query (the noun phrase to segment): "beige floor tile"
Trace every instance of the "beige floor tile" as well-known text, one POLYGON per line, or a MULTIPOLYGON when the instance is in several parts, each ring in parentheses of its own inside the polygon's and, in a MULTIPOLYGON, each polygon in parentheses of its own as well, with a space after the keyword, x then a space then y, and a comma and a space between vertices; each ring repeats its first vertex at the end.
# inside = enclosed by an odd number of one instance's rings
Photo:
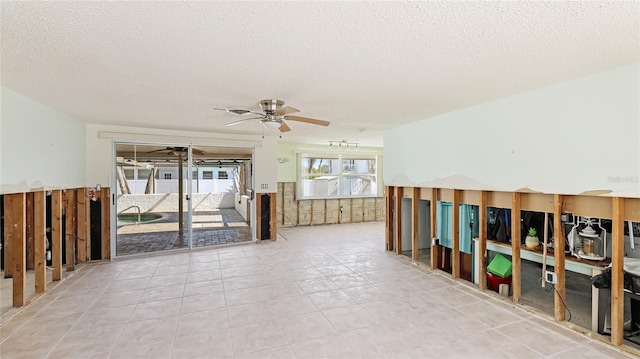
POLYGON ((233 352, 229 329, 221 329, 180 337, 175 340, 171 357, 174 359, 194 359, 201 358, 205 359, 212 358, 233 358, 233 352))
POLYGON ((329 266, 325 266, 319 267, 316 268, 326 276, 334 276, 347 274, 351 274, 354 272, 347 267, 343 265, 333 265, 329 266))
POLYGON ((331 291, 327 291, 309 294, 309 297, 320 310, 328 309, 356 304, 346 293, 341 290, 333 290, 331 291))
POLYGON ((140 300, 141 303, 162 300, 172 299, 176 298, 180 298, 184 295, 185 285, 183 284, 178 284, 176 285, 146 288, 140 300))
POLYGON ((268 302, 258 302, 237 306, 233 306, 227 307, 229 322, 229 327, 234 327, 267 321, 274 321, 276 318, 268 302))
POLYGON ((336 285, 342 289, 352 287, 356 287, 366 285, 371 283, 365 279, 357 274, 346 274, 342 275, 327 277, 336 285))
POLYGON ((337 334, 336 330, 322 313, 318 312, 285 317, 277 319, 281 326, 290 343, 294 343, 324 336, 337 334))
POLYGON ((195 295, 208 294, 216 292, 220 292, 224 291, 224 288, 222 280, 212 280, 208 281, 202 281, 198 282, 186 283, 184 287, 184 296, 190 296, 195 295))
POLYGON ((219 329, 229 328, 229 322, 226 308, 220 308, 216 309, 183 314, 180 315, 177 330, 176 337, 179 337, 193 335, 202 332, 206 332, 219 329))
POLYGON ((167 359, 171 358, 171 353, 173 345, 173 340, 165 340, 163 341, 158 341, 150 343, 126 347, 122 348, 118 347, 110 353, 109 359, 167 359))
POLYGON ((328 278, 322 277, 324 278, 320 278, 298 281, 296 282, 302 289, 306 293, 313 293, 317 292, 333 290, 338 289, 338 287, 333 281, 328 278))
POLYGON ((166 266, 161 265, 157 267, 153 275, 154 277, 159 276, 177 274, 187 273, 189 268, 189 263, 184 263, 186 264, 174 265, 164 265, 166 266))
POLYGON ((254 352, 236 356, 235 359, 295 359, 296 357, 290 345, 285 345, 278 347, 254 352))
POLYGON ((295 343, 291 345, 296 357, 302 359, 306 358, 310 359, 317 358, 355 358, 357 355, 340 335, 332 335, 295 343))
POLYGON ((280 325, 275 321, 263 322, 256 324, 251 324, 230 329, 231 333, 231 338, 235 355, 244 354, 286 345, 288 342, 280 325))
POLYGON ((213 270, 191 271, 187 274, 187 283, 197 282, 202 281, 221 280, 222 278, 220 270, 211 269, 213 270))
POLYGON ((116 347, 120 348, 137 346, 152 345, 159 342, 173 342, 174 337, 175 337, 178 320, 178 316, 173 316, 169 317, 165 317, 128 323, 117 342, 116 347))
POLYGON ((326 318, 329 320, 336 330, 343 332, 359 328, 367 327, 377 323, 376 319, 359 305, 348 306, 330 309, 322 311, 326 318))
POLYGON ((110 283, 108 287, 106 288, 105 293, 113 292, 128 291, 142 289, 146 289, 151 277, 141 277, 143 278, 138 278, 122 280, 116 280, 110 283))
POLYGON ((130 322, 140 321, 171 316, 175 316, 179 314, 181 305, 183 298, 179 296, 178 298, 163 300, 139 303, 134 310, 130 318, 130 322))
POLYGON ((84 328, 74 329, 68 332, 53 350, 47 358, 57 358, 64 359, 68 358, 91 357, 99 356, 106 352, 110 352, 114 347, 126 324, 94 327, 90 330, 84 328))
POLYGON ((147 287, 148 288, 177 285, 186 283, 187 273, 172 274, 155 276, 154 275, 151 279, 147 287))
POLYGON ((315 305, 307 295, 301 295, 276 299, 269 301, 271 307, 274 314, 277 318, 319 311, 318 307, 315 305))
POLYGON ((182 301, 181 313, 188 313, 209 310, 218 308, 225 307, 225 294, 222 292, 214 292, 214 293, 184 297, 182 301))

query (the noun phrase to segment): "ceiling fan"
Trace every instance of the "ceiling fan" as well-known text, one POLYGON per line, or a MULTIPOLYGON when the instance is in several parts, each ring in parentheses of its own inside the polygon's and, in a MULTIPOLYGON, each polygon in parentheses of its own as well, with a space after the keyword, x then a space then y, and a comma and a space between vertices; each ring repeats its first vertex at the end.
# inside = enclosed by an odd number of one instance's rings
POLYGON ((299 110, 288 106, 284 106, 284 101, 271 99, 259 101, 260 106, 263 112, 256 112, 244 109, 222 108, 213 108, 216 110, 221 110, 238 115, 256 115, 255 117, 245 118, 225 124, 228 126, 232 126, 244 122, 259 119, 263 126, 269 129, 278 129, 282 132, 288 132, 292 130, 285 121, 295 121, 324 126, 328 126, 331 122, 299 116, 292 116, 288 114, 299 112, 299 110))
MULTIPOLYGON (((168 155, 181 156, 185 156, 188 152, 188 147, 181 147, 175 146, 177 147, 165 147, 165 149, 154 150, 152 151, 146 152, 148 153, 152 153, 163 152, 168 155)), ((195 155, 205 155, 206 153, 207 152, 194 148, 192 148, 192 154, 195 155)))

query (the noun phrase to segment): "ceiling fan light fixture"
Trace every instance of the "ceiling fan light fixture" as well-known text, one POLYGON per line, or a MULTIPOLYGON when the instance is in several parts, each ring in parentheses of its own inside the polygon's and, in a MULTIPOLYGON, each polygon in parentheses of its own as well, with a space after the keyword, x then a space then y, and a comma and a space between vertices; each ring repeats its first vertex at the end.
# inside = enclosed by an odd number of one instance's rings
POLYGON ((273 130, 276 130, 280 128, 281 124, 279 121, 271 120, 263 120, 262 123, 265 128, 273 130))

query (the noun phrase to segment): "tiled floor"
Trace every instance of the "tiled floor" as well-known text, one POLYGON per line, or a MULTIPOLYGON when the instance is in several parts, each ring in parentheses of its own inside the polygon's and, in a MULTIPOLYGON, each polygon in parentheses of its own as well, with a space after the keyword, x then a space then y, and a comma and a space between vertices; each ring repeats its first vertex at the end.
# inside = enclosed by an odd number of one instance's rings
POLYGON ((439 272, 431 272, 384 251, 383 222, 280 229, 278 241, 122 260, 81 267, 53 289, 17 315, 3 327, 0 351, 2 358, 321 358, 542 358, 626 358, 632 356, 517 307, 503 300, 452 280, 439 272))

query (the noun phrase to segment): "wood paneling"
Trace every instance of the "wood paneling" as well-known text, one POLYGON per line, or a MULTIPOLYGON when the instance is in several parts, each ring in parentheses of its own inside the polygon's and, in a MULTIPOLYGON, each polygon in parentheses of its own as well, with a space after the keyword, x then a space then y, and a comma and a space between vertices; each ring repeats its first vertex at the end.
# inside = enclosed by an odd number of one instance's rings
POLYGON ((77 237, 77 259, 78 263, 83 263, 88 260, 87 255, 87 233, 88 231, 87 220, 89 217, 87 215, 87 198, 85 194, 86 189, 82 188, 77 190, 76 197, 76 215, 77 219, 76 223, 77 237))
POLYGON ((640 198, 625 198, 624 201, 625 203, 624 216, 626 220, 636 222, 640 222, 640 198))
POLYGON ((274 242, 277 238, 277 215, 276 211, 277 203, 277 198, 276 193, 270 193, 270 224, 269 222, 270 228, 270 239, 274 242))
POLYGON ((62 194, 61 190, 53 190, 51 196, 51 240, 52 262, 52 281, 60 281, 62 277, 62 242, 63 238, 62 227, 62 194))
POLYGON ((611 209, 613 217, 612 220, 612 266, 611 271, 612 275, 611 284, 611 340, 613 345, 618 345, 622 344, 624 337, 624 281, 623 283, 624 273, 623 263, 624 257, 624 216, 625 202, 624 198, 617 197, 612 199, 612 205, 611 209))
POLYGON ((488 192, 487 202, 488 200, 488 206, 502 208, 511 208, 512 202, 512 196, 510 192, 488 192))
MULTIPOLYGON (((566 286, 565 263, 565 255, 564 250, 565 242, 557 235, 555 235, 554 248, 554 269, 557 279, 557 284, 555 285, 554 304, 554 317, 556 321, 560 322, 565 320, 566 311, 565 308, 564 303, 566 303, 566 286)), ((563 234, 563 224, 561 220, 561 216, 563 209, 563 196, 557 194, 553 196, 554 198, 554 208, 553 212, 554 216, 554 233, 563 234)))
POLYGON ((452 276, 454 279, 460 277, 461 264, 460 259, 460 212, 459 208, 460 200, 460 190, 453 190, 452 197, 452 219, 451 223, 452 227, 452 276))
POLYGON ((479 205, 480 203, 480 195, 481 191, 469 190, 460 190, 461 194, 460 195, 460 204, 479 205))
MULTIPOLYGON (((431 237, 436 239, 437 231, 437 209, 438 191, 436 188, 432 188, 431 191, 430 214, 430 221, 431 237)), ((437 261, 438 251, 439 246, 434 246, 432 242, 430 253, 431 257, 430 261, 432 269, 436 269, 437 265, 437 261)))
POLYGON ((44 191, 34 192, 34 255, 35 265, 34 269, 35 281, 35 290, 37 294, 46 291, 46 208, 46 194, 44 191))
POLYGON ((395 244, 396 254, 402 254, 402 249, 403 251, 402 244, 402 200, 404 193, 404 187, 396 187, 395 206, 395 213, 394 217, 395 221, 395 244))
POLYGON ((11 252, 5 252, 5 256, 9 255, 12 274, 12 299, 14 307, 19 307, 25 304, 26 263, 26 197, 24 193, 4 195, 5 237, 5 243, 10 243, 11 252))
POLYGON ((487 227, 487 191, 481 191, 479 197, 479 240, 478 247, 480 263, 479 264, 479 287, 482 291, 487 288, 487 278, 486 274, 487 260, 486 239, 487 227))
POLYGON ((543 212, 548 213, 552 213, 554 210, 554 196, 550 194, 530 193, 521 193, 521 210, 543 212))
POLYGON ((385 235, 386 251, 393 251, 393 243, 394 233, 393 229, 394 217, 394 212, 393 207, 395 190, 393 186, 387 186, 385 190, 385 205, 386 209, 385 214, 385 235))
POLYGON ((451 189, 438 189, 438 200, 441 201, 448 202, 452 202, 453 200, 453 190, 451 189))
POLYGON ((604 218, 611 219, 612 217, 611 206, 611 198, 606 197, 584 196, 564 196, 564 206, 563 208, 564 212, 569 212, 580 216, 604 218))
POLYGON ((33 270, 35 266, 34 249, 35 242, 34 213, 34 192, 26 193, 26 210, 25 214, 26 226, 26 270, 33 270))
POLYGON ((412 193, 413 191, 412 210, 412 260, 417 261, 419 257, 418 241, 419 239, 419 231, 418 226, 419 224, 418 207, 420 195, 420 190, 418 187, 414 187, 412 193))
POLYGON ((513 302, 518 303, 521 298, 522 286, 521 263, 520 250, 521 214, 520 210, 521 206, 521 194, 516 192, 512 193, 511 211, 512 259, 512 284, 513 302))
MULTIPOLYGON (((102 260, 107 260, 111 258, 110 231, 110 213, 111 203, 110 188, 101 188, 101 236, 102 260)), ((183 201, 179 201, 180 204, 183 201)))
POLYGON ((431 188, 419 188, 420 192, 419 198, 422 200, 429 200, 429 202, 432 198, 432 192, 431 188))
POLYGON ((66 271, 69 272, 75 270, 76 232, 76 191, 73 189, 66 189, 66 213, 65 218, 66 222, 65 229, 65 253, 66 271))

